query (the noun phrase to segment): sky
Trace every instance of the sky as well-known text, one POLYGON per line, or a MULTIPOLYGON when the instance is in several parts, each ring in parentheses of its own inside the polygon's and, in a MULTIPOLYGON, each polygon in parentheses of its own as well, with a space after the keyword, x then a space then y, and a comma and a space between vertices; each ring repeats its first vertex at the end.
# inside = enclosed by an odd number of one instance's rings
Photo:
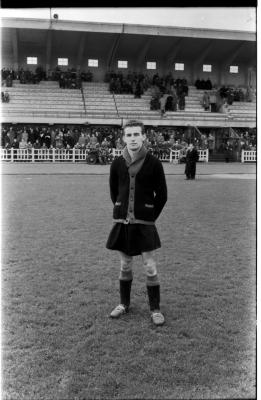
POLYGON ((256 32, 256 8, 252 7, 207 7, 209 8, 196 7, 190 8, 162 7, 152 8, 154 7, 139 8, 135 7, 117 8, 114 7, 100 8, 87 7, 83 8, 68 8, 47 8, 43 9, 39 8, 29 9, 1 9, 0 13, 2 17, 30 18, 41 18, 46 19, 50 18, 50 14, 58 14, 60 20, 70 20, 92 22, 107 22, 170 26, 233 30, 249 31, 256 32))

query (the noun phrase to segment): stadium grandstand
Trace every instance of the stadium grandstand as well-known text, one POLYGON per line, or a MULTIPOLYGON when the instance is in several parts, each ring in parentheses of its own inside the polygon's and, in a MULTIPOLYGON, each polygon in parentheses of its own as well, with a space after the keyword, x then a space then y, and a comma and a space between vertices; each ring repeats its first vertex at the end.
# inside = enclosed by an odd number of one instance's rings
MULTIPOLYGON (((182 152, 192 140, 202 153, 202 161, 256 161, 256 32, 214 29, 184 28, 179 27, 60 20, 56 13, 50 19, 2 18, 2 90, 2 126, 1 159, 9 161, 21 160, 32 161, 86 160, 92 147, 107 149, 110 154, 114 155, 123 148, 120 137, 122 127, 128 119, 138 119, 144 123, 148 140, 148 146, 158 151, 162 160, 181 160, 182 152)), ((94 162, 96 158, 90 158, 90 162, 94 162)))

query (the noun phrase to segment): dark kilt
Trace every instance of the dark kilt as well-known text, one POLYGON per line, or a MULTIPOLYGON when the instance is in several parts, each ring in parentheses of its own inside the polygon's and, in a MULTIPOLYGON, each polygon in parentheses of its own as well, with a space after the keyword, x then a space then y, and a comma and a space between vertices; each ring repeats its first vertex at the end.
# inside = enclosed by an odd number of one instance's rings
POLYGON ((106 244, 106 248, 113 250, 117 250, 122 252, 130 256, 134 256, 141 255, 141 253, 155 250, 161 247, 160 239, 155 225, 131 224, 115 223, 110 233, 106 244))

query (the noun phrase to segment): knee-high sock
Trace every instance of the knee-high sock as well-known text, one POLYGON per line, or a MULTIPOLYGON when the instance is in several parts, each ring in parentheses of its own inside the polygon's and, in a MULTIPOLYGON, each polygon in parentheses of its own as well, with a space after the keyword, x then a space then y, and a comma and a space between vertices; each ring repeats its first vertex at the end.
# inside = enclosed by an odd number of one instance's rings
POLYGON ((131 290, 132 280, 119 280, 120 284, 120 300, 121 304, 126 305, 124 306, 129 307, 130 303, 130 296, 131 290))
POLYGON ((149 301, 150 310, 152 311, 161 309, 160 308, 160 285, 156 285, 152 286, 147 286, 147 289, 149 301))

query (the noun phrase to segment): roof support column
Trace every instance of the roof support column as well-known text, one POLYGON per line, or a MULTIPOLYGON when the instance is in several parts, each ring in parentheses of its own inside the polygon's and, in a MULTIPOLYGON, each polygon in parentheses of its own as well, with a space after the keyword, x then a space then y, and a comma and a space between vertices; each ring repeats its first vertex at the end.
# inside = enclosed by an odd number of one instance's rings
POLYGON ((51 57, 52 39, 52 31, 50 30, 48 30, 47 34, 47 38, 46 55, 46 74, 48 77, 48 72, 51 68, 51 57))
POLYGON ((200 53, 200 57, 197 58, 193 64, 192 71, 192 81, 194 85, 194 83, 198 77, 198 69, 204 62, 209 52, 213 46, 213 41, 210 41, 205 49, 205 50, 200 53))
POLYGON ((80 42, 77 55, 77 70, 81 70, 83 54, 84 54, 85 44, 86 37, 85 33, 82 33, 80 40, 80 42))
POLYGON ((142 49, 139 50, 138 54, 139 54, 136 60, 135 66, 136 70, 143 70, 144 68, 144 67, 143 63, 146 57, 146 55, 148 51, 149 50, 151 45, 154 38, 152 37, 150 37, 142 48, 142 49))
POLYGON ((18 60, 18 40, 17 29, 12 29, 12 39, 13 57, 13 62, 14 70, 16 70, 17 71, 19 67, 18 60))
POLYGON ((245 44, 245 42, 241 42, 232 54, 228 54, 226 58, 225 56, 225 62, 221 64, 220 72, 219 83, 220 85, 224 85, 226 84, 226 80, 225 78, 227 73, 229 73, 228 68, 232 65, 240 51, 244 48, 245 44))
POLYGON ((181 47, 182 39, 183 38, 179 38, 175 43, 168 51, 168 55, 166 59, 165 66, 166 72, 170 72, 169 71, 173 74, 174 69, 174 65, 175 59, 177 56, 181 47))

